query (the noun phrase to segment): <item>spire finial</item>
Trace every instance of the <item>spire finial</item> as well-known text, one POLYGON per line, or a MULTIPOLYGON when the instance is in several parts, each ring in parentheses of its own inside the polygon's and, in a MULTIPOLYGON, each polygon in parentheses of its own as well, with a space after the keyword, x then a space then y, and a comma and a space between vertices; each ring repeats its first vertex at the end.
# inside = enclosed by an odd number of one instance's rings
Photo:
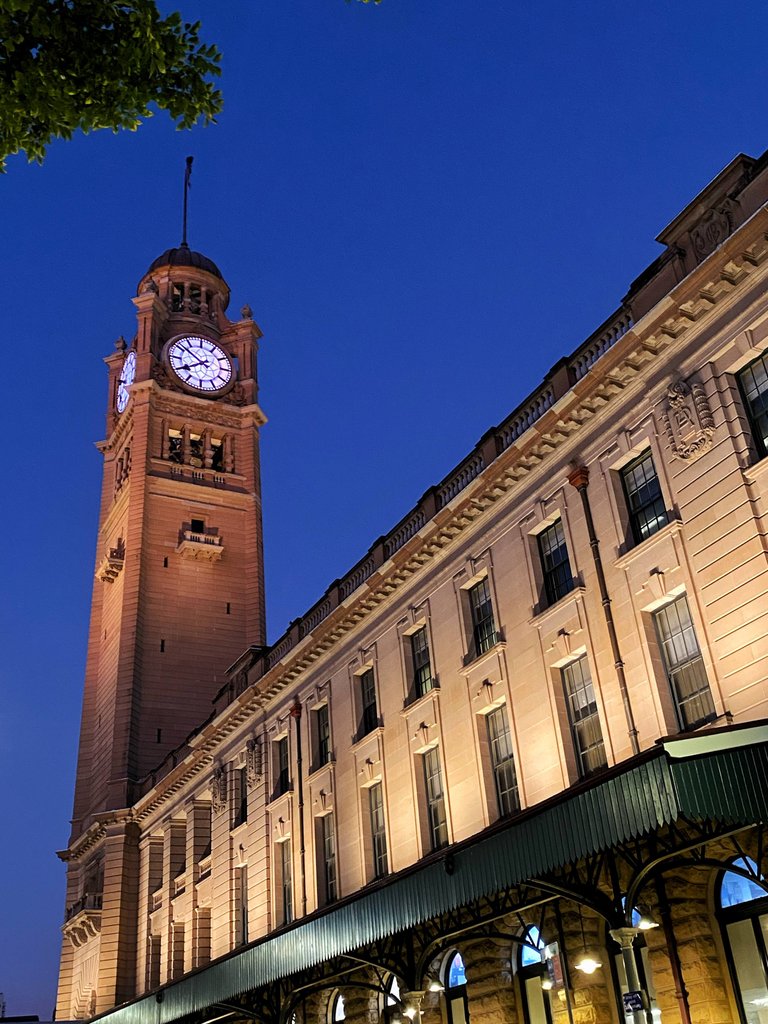
POLYGON ((188 195, 192 170, 193 156, 186 157, 186 166, 184 180, 183 217, 183 235, 181 245, 187 248, 187 226, 188 204, 188 195))

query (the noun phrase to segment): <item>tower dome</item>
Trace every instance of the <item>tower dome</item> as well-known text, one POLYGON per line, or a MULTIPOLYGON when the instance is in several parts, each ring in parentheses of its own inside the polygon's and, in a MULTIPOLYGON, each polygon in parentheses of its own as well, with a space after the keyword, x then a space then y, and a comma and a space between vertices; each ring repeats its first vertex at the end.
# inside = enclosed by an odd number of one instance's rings
POLYGON ((215 263, 204 255, 191 249, 185 241, 180 246, 167 249, 151 263, 146 273, 150 274, 158 268, 166 266, 191 267, 203 270, 216 276, 223 280, 221 272, 215 263))

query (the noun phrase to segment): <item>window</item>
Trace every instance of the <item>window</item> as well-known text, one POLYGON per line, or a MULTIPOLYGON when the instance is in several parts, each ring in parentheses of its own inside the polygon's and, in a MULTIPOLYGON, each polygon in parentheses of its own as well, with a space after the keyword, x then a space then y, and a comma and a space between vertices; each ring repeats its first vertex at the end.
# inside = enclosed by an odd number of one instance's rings
POLYGON ((654 616, 665 668, 670 685, 680 727, 684 729, 692 728, 715 717, 715 708, 686 597, 682 595, 676 600, 660 609, 654 616))
POLYGON ((200 434, 194 433, 190 433, 189 438, 189 452, 190 456, 189 461, 190 465, 199 468, 203 466, 204 462, 204 443, 203 438, 200 434))
POLYGON ((331 999, 329 1010, 329 1024, 335 1024, 346 1019, 344 996, 338 993, 331 999))
POLYGON ((381 1018, 384 1024, 394 1024, 402 1021, 402 1011, 403 1005, 401 999, 401 987, 396 975, 390 975, 389 979, 386 984, 383 995, 383 1005, 381 1014, 381 1018))
POLYGON ((381 783, 376 783, 368 789, 370 831, 372 846, 372 855, 373 877, 380 878, 388 873, 388 857, 382 787, 381 783))
POLYGON ((449 1024, 469 1024, 470 1019, 467 998, 467 982, 464 962, 459 952, 455 952, 453 955, 449 954, 446 964, 444 982, 447 1017, 449 1024))
POLYGON ((760 458, 768 454, 768 352, 744 368, 738 375, 738 381, 743 396, 750 425, 760 458))
POLYGON ((315 756, 313 768, 316 769, 328 763, 331 759, 330 730, 329 709, 327 703, 318 708, 313 713, 315 756))
POLYGON ((318 877, 319 899, 322 903, 327 904, 334 902, 338 897, 335 832, 333 813, 318 818, 317 829, 318 861, 318 877))
POLYGON ((431 668, 427 630, 425 625, 410 636, 413 677, 412 689, 416 698, 423 696, 435 686, 431 668))
POLYGON ((180 431, 172 428, 168 430, 168 457, 169 461, 180 464, 183 463, 183 439, 180 431))
POLYGON ((242 824, 246 823, 248 819, 248 810, 246 770, 244 766, 235 770, 233 774, 234 788, 233 801, 234 809, 233 822, 232 827, 235 828, 242 824))
POLYGON ((275 741, 274 745, 275 763, 275 775, 276 781, 274 796, 282 795, 290 789, 290 771, 289 758, 288 737, 286 736, 275 741))
POLYGON ((235 868, 235 946, 240 946, 248 943, 248 891, 247 866, 235 868))
POLYGON ((668 521, 667 514, 658 478, 650 451, 646 452, 621 469, 621 478, 630 519, 630 526, 635 544, 639 544, 663 527, 668 521))
POLYGON ((516 971, 520 986, 523 1008, 523 1014, 526 1024, 552 1024, 552 1017, 549 992, 542 989, 542 982, 547 976, 547 969, 543 958, 545 943, 536 925, 531 925, 525 932, 518 946, 516 971))
POLYGON ((157 935, 148 935, 148 942, 147 969, 147 989, 152 990, 158 988, 161 981, 161 936, 157 935))
POLYGON ((290 839, 278 844, 278 857, 279 887, 278 891, 279 901, 278 913, 282 924, 290 924, 293 919, 292 870, 292 855, 290 839))
POLYGON ((361 716, 358 737, 363 737, 378 727, 378 713, 373 669, 368 669, 359 676, 359 685, 361 716))
POLYGON ((197 518, 192 518, 190 524, 190 529, 192 533, 201 534, 205 534, 205 520, 197 518))
POLYGON ((475 658, 487 651, 498 641, 488 578, 485 577, 469 589, 468 596, 472 628, 472 641, 473 649, 471 653, 475 658))
POLYGON ((494 777, 499 816, 507 816, 519 809, 519 800, 517 779, 508 718, 505 706, 500 706, 486 716, 491 763, 494 777))
POLYGON ((544 588, 547 605, 552 605, 572 590, 574 585, 563 529, 562 520, 558 520, 538 534, 537 538, 540 558, 544 581, 544 588))
POLYGON ((606 765, 605 749, 595 696, 586 655, 565 667, 562 672, 567 711, 573 739, 579 775, 585 775, 606 765))
POLYGON ((429 841, 431 849, 436 850, 446 845, 448 841, 447 825, 444 792, 439 751, 435 746, 423 755, 423 767, 427 812, 429 841))
POLYGON ((720 882, 718 916, 720 922, 729 970, 743 1024, 760 1024, 764 1019, 764 1011, 768 1004, 768 891, 754 861, 747 857, 741 857, 732 862, 731 869, 723 872, 720 882))

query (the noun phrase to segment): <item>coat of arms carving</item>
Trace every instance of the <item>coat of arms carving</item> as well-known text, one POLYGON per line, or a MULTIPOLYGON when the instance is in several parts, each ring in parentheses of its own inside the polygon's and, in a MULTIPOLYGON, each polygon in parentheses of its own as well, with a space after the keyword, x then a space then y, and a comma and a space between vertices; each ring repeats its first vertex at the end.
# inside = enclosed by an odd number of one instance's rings
POLYGON ((690 384, 681 379, 671 384, 668 389, 666 406, 663 415, 672 454, 683 461, 694 461, 711 448, 714 429, 714 422, 705 393, 701 385, 695 381, 690 384))

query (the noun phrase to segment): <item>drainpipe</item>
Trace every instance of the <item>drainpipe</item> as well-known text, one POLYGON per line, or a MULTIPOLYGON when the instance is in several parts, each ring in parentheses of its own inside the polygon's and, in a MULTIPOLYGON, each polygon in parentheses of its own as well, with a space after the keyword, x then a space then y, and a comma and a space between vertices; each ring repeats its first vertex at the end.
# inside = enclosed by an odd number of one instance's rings
POLYGON ((677 943, 672 923, 670 907, 663 878, 661 875, 656 875, 655 884, 661 919, 669 956, 672 976, 682 1024, 692 1024, 687 990, 684 981, 677 943))
POLYGON ((621 654, 611 608, 611 600, 608 593, 599 547, 599 541, 596 534, 587 490, 589 478, 587 466, 576 466, 568 476, 568 481, 580 494, 588 531, 590 545, 592 552, 605 619, 609 636, 618 681, 633 754, 639 753, 638 735, 631 706, 621 654))
POLYGON ((298 807, 300 842, 300 861, 301 883, 302 917, 306 916, 307 910, 305 855, 304 801, 303 792, 302 752, 301 737, 301 724, 302 708, 298 697, 290 709, 291 716, 296 722, 297 777, 298 807))

